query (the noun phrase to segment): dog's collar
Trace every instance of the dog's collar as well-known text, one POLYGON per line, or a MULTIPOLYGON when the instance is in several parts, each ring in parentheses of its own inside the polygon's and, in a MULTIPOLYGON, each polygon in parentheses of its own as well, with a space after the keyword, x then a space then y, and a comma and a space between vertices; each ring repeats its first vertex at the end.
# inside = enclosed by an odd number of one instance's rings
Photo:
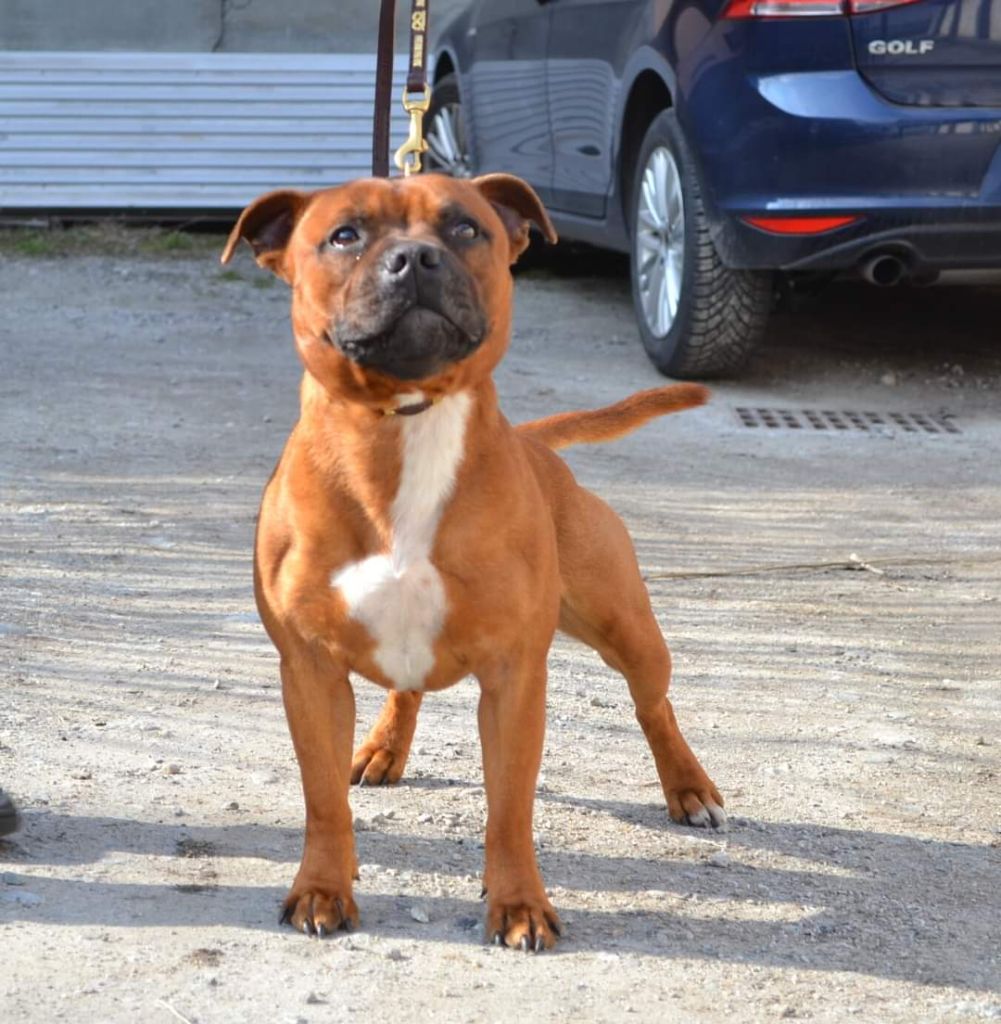
POLYGON ((408 405, 403 405, 395 408, 383 410, 383 414, 387 416, 411 416, 420 414, 439 402, 439 398, 425 399, 422 401, 408 405))

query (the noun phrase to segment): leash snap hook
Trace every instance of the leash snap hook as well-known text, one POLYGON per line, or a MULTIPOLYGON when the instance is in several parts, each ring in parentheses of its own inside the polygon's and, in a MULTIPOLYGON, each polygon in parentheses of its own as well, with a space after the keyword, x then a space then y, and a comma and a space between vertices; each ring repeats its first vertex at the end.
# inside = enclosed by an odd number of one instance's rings
POLYGON ((394 157, 396 165, 406 176, 421 171, 421 154, 429 148, 423 134, 423 119, 430 106, 431 98, 431 89, 426 83, 422 94, 411 94, 405 88, 402 99, 403 106, 410 116, 409 137, 396 151, 394 157))

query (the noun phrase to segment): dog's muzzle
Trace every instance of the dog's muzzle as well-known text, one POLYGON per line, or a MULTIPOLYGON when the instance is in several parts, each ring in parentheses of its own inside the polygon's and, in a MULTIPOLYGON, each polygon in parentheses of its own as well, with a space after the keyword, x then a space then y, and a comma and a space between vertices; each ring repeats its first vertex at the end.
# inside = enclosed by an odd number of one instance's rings
POLYGON ((343 354, 362 367, 377 370, 402 380, 416 380, 434 375, 447 365, 463 359, 476 350, 486 335, 486 323, 467 272, 450 252, 430 243, 409 241, 392 246, 381 254, 362 292, 330 330, 330 339, 343 354))

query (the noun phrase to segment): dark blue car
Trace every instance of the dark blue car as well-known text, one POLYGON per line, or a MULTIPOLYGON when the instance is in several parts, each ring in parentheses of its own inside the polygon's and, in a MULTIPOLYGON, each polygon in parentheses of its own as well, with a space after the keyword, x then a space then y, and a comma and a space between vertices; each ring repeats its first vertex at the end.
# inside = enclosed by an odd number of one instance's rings
POLYGON ((563 237, 629 252, 639 331, 652 361, 665 373, 683 377, 725 374, 738 368, 763 331, 772 304, 777 270, 790 280, 810 272, 858 271, 877 284, 932 278, 940 269, 1001 267, 1001 0, 477 0, 442 30, 436 51, 436 89, 428 127, 432 167, 457 174, 505 170, 526 178, 544 198, 563 237))

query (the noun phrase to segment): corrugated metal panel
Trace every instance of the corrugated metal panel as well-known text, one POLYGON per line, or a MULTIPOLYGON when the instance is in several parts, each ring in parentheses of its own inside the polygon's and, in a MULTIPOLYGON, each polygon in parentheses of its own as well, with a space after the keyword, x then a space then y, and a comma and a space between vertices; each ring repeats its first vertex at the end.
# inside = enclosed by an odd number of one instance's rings
MULTIPOLYGON (((265 189, 280 187, 316 188, 369 174, 375 64, 373 55, 70 52, 0 51, 0 211, 59 209, 156 210, 216 210, 240 208, 265 189)), ((397 61, 392 145, 399 145, 406 136, 407 122, 398 102, 405 71, 402 58, 397 61)))

